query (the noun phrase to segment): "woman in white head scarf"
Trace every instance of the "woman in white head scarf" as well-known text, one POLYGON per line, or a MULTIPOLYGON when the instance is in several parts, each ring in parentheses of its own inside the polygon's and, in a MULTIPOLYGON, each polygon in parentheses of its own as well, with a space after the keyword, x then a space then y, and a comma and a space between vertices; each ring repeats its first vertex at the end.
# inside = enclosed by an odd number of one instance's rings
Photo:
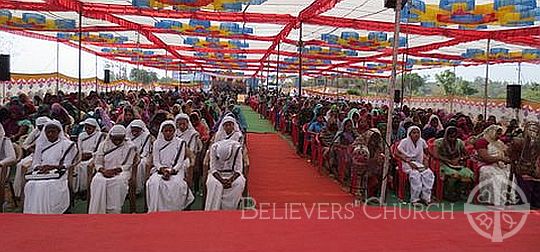
POLYGON ((240 200, 245 186, 246 181, 242 173, 243 169, 243 156, 242 145, 237 141, 230 139, 215 142, 211 147, 210 156, 210 169, 206 183, 207 187, 205 210, 232 210, 237 209, 240 200))
POLYGON ((176 136, 181 139, 187 142, 189 148, 196 156, 202 149, 202 141, 200 140, 200 136, 191 123, 190 118, 187 114, 181 113, 175 117, 175 122, 177 127, 176 136))
POLYGON ((128 182, 131 177, 131 170, 136 154, 136 148, 132 145, 130 141, 126 141, 126 130, 124 126, 120 125, 114 125, 111 129, 107 138, 99 147, 95 159, 95 168, 97 172, 93 178, 90 186, 91 194, 89 205, 89 214, 120 213, 129 188, 128 182))
MULTIPOLYGON (((9 177, 10 171, 10 166, 16 162, 16 156, 14 148, 12 143, 10 139, 5 136, 5 132, 3 127, 0 123, 0 186, 4 186, 5 180, 9 177)), ((0 195, 1 201, 3 203, 4 195, 0 195)))
POLYGON ((162 123, 156 140, 153 149, 153 161, 154 165, 151 172, 152 174, 146 183, 147 187, 147 199, 149 212, 168 211, 181 211, 194 201, 194 197, 185 179, 188 172, 189 160, 186 156, 187 146, 185 141, 175 136, 176 129, 174 121, 169 120, 162 123))
MULTIPOLYGON (((66 137, 63 131, 63 127, 59 121, 51 120, 45 124, 44 128, 36 141, 36 148, 33 155, 32 168, 32 175, 43 174, 55 172, 62 175, 61 171, 70 168, 75 162, 78 156, 75 144, 66 137)), ((25 197, 24 202, 24 213, 43 214, 62 214, 68 209, 70 201, 68 185, 68 172, 65 172, 61 177, 56 179, 34 180, 29 180, 26 184, 24 190, 25 197)))
POLYGON ((77 143, 81 161, 75 168, 75 173, 78 175, 75 177, 74 192, 82 192, 88 190, 88 166, 93 165, 94 157, 101 142, 106 138, 106 134, 101 132, 101 128, 96 120, 92 118, 88 118, 82 123, 84 126, 84 130, 81 134, 80 132, 77 143))
POLYGON ((32 165, 32 158, 35 147, 35 143, 44 127, 46 123, 51 120, 47 117, 43 117, 36 118, 36 126, 33 130, 27 137, 21 146, 22 149, 30 153, 30 154, 22 159, 17 163, 15 176, 14 181, 14 189, 15 197, 19 198, 21 195, 24 179, 24 175, 29 167, 32 165))
POLYGON ((220 124, 215 136, 213 142, 218 142, 218 141, 231 139, 239 142, 243 144, 243 135, 241 131, 235 118, 231 116, 227 115, 223 119, 220 124))
POLYGON ((47 117, 43 116, 44 117, 38 117, 35 122, 36 126, 32 131, 27 137, 21 146, 23 149, 27 150, 34 146, 35 142, 39 136, 45 124, 51 120, 47 117))
POLYGON ((136 194, 140 193, 145 186, 145 182, 147 178, 147 167, 150 167, 152 162, 152 145, 154 141, 153 137, 150 133, 145 124, 142 120, 136 119, 130 123, 126 130, 126 136, 128 140, 130 140, 137 149, 138 154, 140 157, 140 161, 137 167, 136 181, 137 185, 136 194))
POLYGON ((431 192, 434 182, 434 174, 424 162, 424 153, 427 153, 427 148, 428 146, 425 140, 421 138, 421 131, 419 127, 415 126, 410 126, 407 132, 407 137, 400 142, 398 146, 398 154, 401 158, 403 163, 402 168, 409 176, 411 195, 411 203, 418 203, 421 197, 425 204, 429 204, 431 201, 431 192))

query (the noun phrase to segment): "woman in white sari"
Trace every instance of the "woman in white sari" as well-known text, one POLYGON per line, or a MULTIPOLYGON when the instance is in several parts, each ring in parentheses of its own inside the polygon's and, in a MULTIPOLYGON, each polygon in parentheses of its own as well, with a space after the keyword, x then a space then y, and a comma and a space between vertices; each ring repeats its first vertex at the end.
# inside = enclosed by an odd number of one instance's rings
POLYGON ((188 148, 192 151, 195 156, 202 150, 202 141, 200 140, 200 136, 191 123, 190 118, 187 114, 181 113, 175 117, 175 121, 177 128, 176 136, 182 140, 186 141, 188 148))
POLYGON ((402 165, 403 171, 409 175, 411 199, 411 203, 415 204, 420 202, 420 197, 426 205, 431 202, 431 193, 435 178, 434 174, 424 161, 424 153, 427 153, 427 148, 428 146, 425 140, 421 138, 421 131, 419 127, 415 126, 410 126, 407 132, 407 136, 405 139, 401 140, 398 146, 398 154, 403 161, 402 165))
POLYGON ((116 125, 112 127, 106 140, 101 144, 95 157, 95 166, 97 172, 93 178, 90 186, 91 194, 89 205, 89 214, 120 213, 129 188, 128 182, 131 177, 131 170, 136 152, 136 148, 132 145, 130 141, 125 140, 126 134, 126 130, 124 126, 120 125, 116 125))
MULTIPOLYGON (((507 188, 510 171, 510 160, 506 153, 508 148, 499 138, 504 132, 502 127, 498 125, 492 125, 487 128, 484 131, 476 141, 474 145, 481 163, 479 178, 479 183, 483 185, 480 189, 479 196, 479 201, 482 203, 486 203, 494 205, 504 205, 507 201, 507 188)), ((514 202, 515 198, 515 191, 511 190, 510 202, 514 202)))
POLYGON ((59 178, 55 178, 39 180, 29 180, 26 184, 24 190, 25 197, 24 202, 24 213, 40 214, 62 214, 68 209, 70 202, 70 198, 68 184, 68 172, 64 170, 70 169, 78 157, 76 145, 65 136, 61 123, 55 120, 46 123, 44 128, 41 132, 39 137, 36 141, 36 149, 33 155, 33 159, 31 167, 34 175, 44 174, 55 171, 65 171, 59 178))
POLYGON ((106 136, 106 134, 101 132, 101 128, 96 120, 92 118, 88 118, 83 122, 85 131, 79 134, 78 141, 78 148, 81 162, 75 167, 75 175, 76 173, 74 188, 74 193, 86 191, 88 188, 88 167, 93 164, 95 155, 99 146, 106 136))
POLYGON ((243 135, 241 131, 235 118, 230 114, 225 116, 222 120, 220 124, 213 140, 214 143, 222 140, 231 139, 243 144, 243 135))
MULTIPOLYGON (((16 156, 14 148, 12 143, 10 139, 5 136, 5 132, 3 127, 0 123, 0 186, 4 186, 6 179, 8 179, 10 172, 10 166, 16 162, 16 156)), ((0 204, 4 202, 4 195, 0 195, 0 204)), ((2 189, 0 192, 4 193, 2 189)))
POLYGON ((242 173, 243 168, 242 145, 238 142, 231 139, 216 142, 211 146, 210 169, 206 183, 207 189, 207 193, 205 206, 205 210, 233 210, 237 209, 239 203, 246 183, 246 181, 242 173))
POLYGON ((131 122, 126 130, 127 139, 129 139, 137 149, 140 161, 137 167, 136 182, 137 185, 136 192, 138 195, 142 190, 144 188, 147 177, 147 167, 151 165, 151 161, 153 138, 149 131, 146 127, 145 123, 141 120, 138 119, 131 122))
MULTIPOLYGON (((24 174, 27 170, 32 164, 32 154, 25 157, 18 162, 16 167, 16 171, 14 181, 14 191, 16 197, 21 197, 24 181, 24 174)), ((33 153, 35 149, 35 144, 45 124, 51 120, 47 117, 38 117, 36 120, 36 127, 32 131, 27 137, 21 146, 23 150, 24 150, 30 153, 33 153)))
POLYGON ((148 203, 148 208, 149 212, 167 211, 181 211, 194 201, 194 197, 185 180, 184 181, 189 165, 189 160, 186 156, 187 145, 185 141, 176 137, 175 136, 176 127, 174 122, 169 120, 162 123, 156 140, 153 147, 153 160, 154 166, 151 171, 152 174, 146 183, 147 187, 146 195, 148 203))

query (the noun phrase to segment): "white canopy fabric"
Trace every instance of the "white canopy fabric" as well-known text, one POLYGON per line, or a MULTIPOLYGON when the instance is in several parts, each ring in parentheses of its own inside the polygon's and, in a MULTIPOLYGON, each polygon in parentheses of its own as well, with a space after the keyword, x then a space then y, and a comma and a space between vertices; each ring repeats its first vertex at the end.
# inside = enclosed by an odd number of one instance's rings
MULTIPOLYGON (((36 38, 60 42, 76 47, 79 39, 79 13, 82 13, 82 42, 84 50, 112 60, 169 70, 198 71, 213 73, 227 73, 237 76, 257 76, 268 71, 286 74, 297 73, 301 57, 304 74, 312 77, 335 75, 375 77, 388 77, 390 73, 395 10, 383 7, 385 1, 373 0, 126 0, 64 0, 22 1, 8 0, 0 2, 0 30, 36 38), (303 51, 299 54, 298 41, 303 40, 303 51)), ((537 64, 540 60, 540 0, 409 0, 402 12, 402 27, 399 42, 399 52, 407 54, 407 60, 400 59, 401 70, 410 70, 460 65, 468 66, 489 63, 527 62, 537 64), (486 45, 489 38, 491 42, 490 53, 486 59, 486 45)))

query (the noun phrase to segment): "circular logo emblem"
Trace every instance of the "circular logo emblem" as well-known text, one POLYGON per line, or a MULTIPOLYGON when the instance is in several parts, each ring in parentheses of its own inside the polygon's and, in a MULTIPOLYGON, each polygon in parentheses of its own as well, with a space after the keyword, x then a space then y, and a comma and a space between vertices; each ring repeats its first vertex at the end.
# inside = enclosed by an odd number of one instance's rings
POLYGON ((510 183, 508 177, 504 176, 495 176, 492 178, 481 182, 470 192, 467 202, 464 206, 464 211, 472 228, 480 235, 494 242, 500 242, 517 234, 523 227, 530 212, 530 204, 528 203, 524 193, 516 183, 510 183), (522 204, 517 204, 519 199, 521 199, 522 204))

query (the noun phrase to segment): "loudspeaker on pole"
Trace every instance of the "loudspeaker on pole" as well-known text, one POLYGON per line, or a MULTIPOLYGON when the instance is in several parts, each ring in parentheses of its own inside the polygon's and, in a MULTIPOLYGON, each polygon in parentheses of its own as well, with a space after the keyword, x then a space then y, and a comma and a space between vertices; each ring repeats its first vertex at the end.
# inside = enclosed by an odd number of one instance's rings
POLYGON ((110 82, 110 71, 109 69, 105 69, 104 72, 104 83, 109 84, 110 82))
POLYGON ((394 102, 396 103, 400 103, 401 101, 401 90, 398 89, 394 91, 394 102))
POLYGON ((11 80, 10 71, 10 55, 0 55, 0 81, 9 81, 11 80))
POLYGON ((507 89, 506 106, 508 108, 521 108, 521 85, 507 85, 507 89))

